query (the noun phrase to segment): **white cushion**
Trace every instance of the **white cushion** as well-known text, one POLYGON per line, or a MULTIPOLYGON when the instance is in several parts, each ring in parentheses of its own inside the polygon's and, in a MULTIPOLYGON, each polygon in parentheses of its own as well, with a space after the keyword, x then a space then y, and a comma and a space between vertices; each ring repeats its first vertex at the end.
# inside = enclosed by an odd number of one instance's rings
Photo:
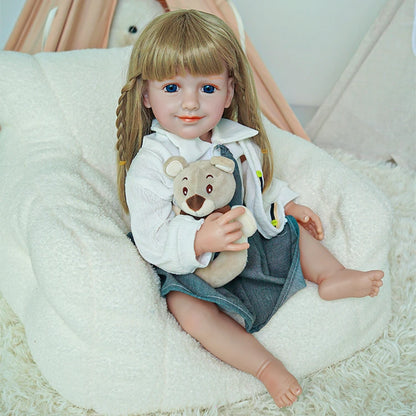
MULTIPOLYGON (((231 368, 213 357, 179 327, 160 296, 158 279, 150 265, 143 261, 125 234, 128 230, 128 219, 123 216, 116 192, 115 113, 120 90, 125 80, 130 48, 29 55, 0 51, 0 175, 1 193, 0 216, 0 290, 23 323, 33 358, 46 378, 57 391, 76 405, 109 414, 162 411, 194 406, 200 407, 240 400, 265 390, 255 378, 231 368)), ((363 269, 382 268, 386 271, 385 283, 378 298, 351 299, 329 302, 320 299, 315 285, 310 284, 287 302, 257 336, 298 378, 347 357, 379 337, 390 317, 390 288, 387 260, 390 220, 390 207, 377 190, 312 144, 268 124, 278 172, 301 196, 300 201, 308 204, 321 215, 326 229, 325 243, 346 265, 363 269)))

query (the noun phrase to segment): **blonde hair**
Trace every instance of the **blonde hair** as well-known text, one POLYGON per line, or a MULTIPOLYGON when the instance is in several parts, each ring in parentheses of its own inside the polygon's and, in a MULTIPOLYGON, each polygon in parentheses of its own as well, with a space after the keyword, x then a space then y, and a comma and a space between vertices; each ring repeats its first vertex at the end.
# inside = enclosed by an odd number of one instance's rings
POLYGON ((223 117, 236 121, 246 126, 256 129, 259 133, 252 139, 262 150, 263 161, 264 189, 270 184, 273 172, 271 149, 261 118, 252 74, 248 61, 238 41, 229 27, 221 20, 214 15, 194 10, 178 10, 163 14, 152 21, 144 30, 133 47, 128 73, 128 80, 122 89, 118 103, 116 124, 118 141, 116 147, 118 151, 118 188, 120 200, 124 209, 128 212, 125 194, 125 180, 127 172, 133 159, 141 147, 143 137, 151 132, 151 124, 154 117, 152 110, 143 105, 142 96, 146 80, 162 80, 170 78, 187 71, 193 75, 210 75, 222 73, 225 67, 229 74, 234 80, 234 95, 230 107, 224 110, 223 117))

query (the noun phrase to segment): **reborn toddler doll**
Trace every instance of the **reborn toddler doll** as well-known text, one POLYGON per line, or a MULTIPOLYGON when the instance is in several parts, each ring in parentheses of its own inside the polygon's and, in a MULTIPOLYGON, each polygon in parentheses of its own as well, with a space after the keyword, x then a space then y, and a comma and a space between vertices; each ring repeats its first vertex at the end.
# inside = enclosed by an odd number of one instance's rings
POLYGON ((322 245, 323 231, 320 219, 311 209, 295 202, 297 195, 284 183, 273 176, 273 160, 271 148, 261 120, 251 71, 246 57, 232 31, 219 19, 212 15, 192 10, 177 10, 158 17, 144 29, 132 51, 127 82, 121 92, 117 114, 119 170, 118 177, 120 199, 124 209, 130 213, 132 234, 140 254, 155 267, 161 281, 161 295, 166 298, 168 308, 184 330, 196 339, 211 353, 225 362, 260 379, 279 407, 292 405, 302 391, 296 379, 279 360, 263 347, 252 334, 263 327, 290 296, 305 287, 305 278, 317 284, 320 297, 327 300, 349 297, 377 296, 384 273, 378 269, 365 272, 347 269, 322 245), (182 156, 188 163, 220 156, 234 161, 237 182, 233 200, 236 205, 244 205, 254 214, 258 230, 245 242, 237 242, 242 236, 241 224, 235 219, 244 213, 244 206, 222 213, 213 213, 204 219, 196 220, 185 215, 176 215, 172 208, 173 180, 164 173, 164 164, 171 156, 182 156), (247 250, 247 265, 238 277, 221 287, 215 289, 195 274, 195 270, 209 266, 214 253, 247 250))

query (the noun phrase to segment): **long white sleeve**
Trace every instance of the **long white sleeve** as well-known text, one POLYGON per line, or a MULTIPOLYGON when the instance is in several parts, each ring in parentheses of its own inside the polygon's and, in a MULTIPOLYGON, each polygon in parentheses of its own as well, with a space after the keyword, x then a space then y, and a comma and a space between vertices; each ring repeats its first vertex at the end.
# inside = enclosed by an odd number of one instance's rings
POLYGON ((283 208, 289 202, 298 197, 298 194, 289 188, 288 184, 285 182, 276 178, 272 178, 272 182, 267 190, 263 194, 263 200, 265 207, 269 206, 273 203, 278 202, 283 208))
POLYGON ((259 230, 262 235, 267 238, 271 238, 282 231, 287 221, 285 215, 284 208, 287 203, 299 195, 291 190, 285 182, 273 177, 271 184, 263 194, 259 182, 261 179, 255 175, 259 175, 262 179, 261 164, 261 152, 257 145, 248 140, 241 143, 248 163, 243 169, 243 174, 245 186, 245 201, 247 206, 255 215, 259 230), (277 211, 276 223, 272 223, 272 218, 270 214, 271 204, 275 204, 277 210, 273 209, 274 214, 277 211))
POLYGON ((212 253, 208 253, 196 259, 194 249, 194 241, 196 233, 202 225, 203 220, 198 221, 186 215, 175 216, 172 210, 172 191, 171 180, 164 175, 161 159, 150 152, 145 152, 136 156, 129 170, 126 181, 126 196, 131 218, 131 229, 137 248, 144 259, 150 263, 172 273, 183 274, 192 272, 198 267, 204 267, 208 264, 212 253))

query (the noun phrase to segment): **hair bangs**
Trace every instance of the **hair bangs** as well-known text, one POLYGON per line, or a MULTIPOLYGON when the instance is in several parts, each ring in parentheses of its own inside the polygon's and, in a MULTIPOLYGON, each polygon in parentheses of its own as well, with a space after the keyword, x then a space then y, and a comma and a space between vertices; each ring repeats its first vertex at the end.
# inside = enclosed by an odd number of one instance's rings
POLYGON ((205 27, 201 22, 195 21, 178 19, 174 24, 165 27, 163 31, 159 31, 158 36, 149 41, 147 45, 141 45, 144 49, 142 65, 142 69, 141 73, 144 80, 152 79, 160 81, 164 79, 168 79, 180 74, 187 72, 193 75, 209 75, 222 73, 226 68, 231 72, 230 61, 234 60, 232 56, 229 56, 233 48, 225 48, 209 28, 205 27))
POLYGON ((212 45, 203 45, 200 44, 196 45, 191 45, 191 47, 185 47, 182 56, 181 62, 178 68, 179 72, 187 71, 193 75, 210 75, 222 73, 226 68, 226 63, 221 57, 216 48, 212 45))

